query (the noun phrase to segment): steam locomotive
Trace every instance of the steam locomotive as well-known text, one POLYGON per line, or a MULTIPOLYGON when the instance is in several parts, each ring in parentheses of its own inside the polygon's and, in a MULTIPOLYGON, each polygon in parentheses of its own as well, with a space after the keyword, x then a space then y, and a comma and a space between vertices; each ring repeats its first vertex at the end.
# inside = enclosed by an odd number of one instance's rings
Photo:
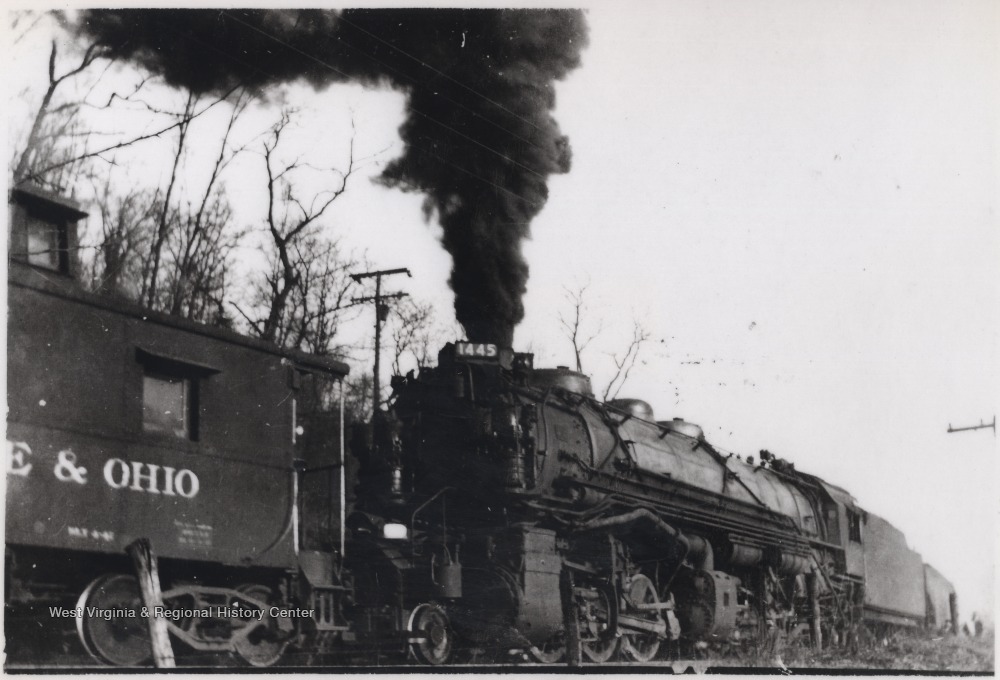
POLYGON ((9 281, 7 474, 5 603, 8 661, 46 630, 59 629, 58 657, 79 649, 103 663, 134 667, 150 660, 149 615, 165 617, 172 641, 191 663, 214 663, 220 654, 258 667, 278 663, 292 648, 314 663, 509 661, 525 654, 537 661, 650 662, 701 647, 800 635, 820 644, 847 640, 863 624, 954 628, 958 608, 952 586, 906 545, 902 532, 857 505, 850 494, 764 451, 756 463, 719 452, 696 425, 680 420, 658 421, 644 401, 596 401, 586 376, 566 369, 534 368, 532 356, 486 343, 453 342, 441 349, 436 367, 392 378, 392 408, 355 432, 346 455, 342 386, 347 366, 81 291, 75 280, 75 222, 84 215, 74 203, 30 186, 12 192, 9 281), (149 539, 159 559, 163 603, 149 612, 125 549, 137 538, 149 539))
POLYGON ((907 546, 902 533, 874 514, 865 512, 845 490, 795 469, 795 465, 762 450, 759 462, 721 453, 706 440, 700 426, 678 419, 657 422, 648 403, 633 398, 602 403, 594 398, 588 377, 565 368, 534 369, 532 357, 489 344, 460 342, 443 348, 436 367, 393 379, 394 407, 377 425, 375 438, 362 453, 358 506, 350 521, 355 540, 356 578, 367 564, 365 577, 381 587, 358 584, 358 628, 361 637, 394 627, 417 637, 412 651, 425 663, 445 663, 457 647, 525 648, 538 661, 551 662, 569 655, 600 663, 617 657, 647 663, 662 653, 677 654, 684 645, 808 634, 816 645, 847 640, 863 621, 885 625, 953 627, 958 617, 953 588, 907 546))

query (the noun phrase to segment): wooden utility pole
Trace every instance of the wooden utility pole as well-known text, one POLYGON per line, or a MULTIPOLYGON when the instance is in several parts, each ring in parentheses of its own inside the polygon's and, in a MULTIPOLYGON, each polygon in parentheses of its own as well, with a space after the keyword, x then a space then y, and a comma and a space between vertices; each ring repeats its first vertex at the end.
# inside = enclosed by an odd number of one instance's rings
POLYGON ((390 299, 396 299, 404 297, 407 293, 399 292, 382 295, 381 290, 381 281, 383 276, 387 276, 404 273, 411 278, 413 274, 406 268, 389 269, 350 275, 354 281, 359 282, 363 279, 375 277, 376 282, 375 295, 361 298, 353 298, 353 302, 358 303, 374 302, 376 311, 375 318, 375 355, 373 377, 373 419, 378 412, 380 403, 380 361, 381 339, 381 327, 388 315, 389 306, 384 301, 390 299))

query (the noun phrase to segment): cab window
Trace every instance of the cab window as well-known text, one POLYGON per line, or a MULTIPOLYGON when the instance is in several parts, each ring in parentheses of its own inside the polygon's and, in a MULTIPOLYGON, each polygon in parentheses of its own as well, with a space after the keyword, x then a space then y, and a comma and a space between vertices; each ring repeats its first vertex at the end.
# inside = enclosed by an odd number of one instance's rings
POLYGON ((849 538, 852 542, 861 543, 862 539, 861 524, 861 517, 859 513, 849 509, 847 511, 848 520, 849 538))

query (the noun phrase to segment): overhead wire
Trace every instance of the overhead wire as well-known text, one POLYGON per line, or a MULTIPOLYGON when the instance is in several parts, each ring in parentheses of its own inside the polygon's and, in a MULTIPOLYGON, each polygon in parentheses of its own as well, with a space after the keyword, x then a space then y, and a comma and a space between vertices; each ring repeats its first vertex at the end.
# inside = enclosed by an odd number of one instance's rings
POLYGON ((347 80, 353 80, 350 75, 346 73, 316 56, 309 53, 281 39, 274 35, 243 20, 224 10, 220 10, 221 15, 228 17, 254 31, 286 47, 296 53, 307 58, 340 75, 347 80))
MULTIPOLYGON (((220 10, 221 14, 282 45, 296 53, 340 75, 348 80, 352 80, 351 76, 324 60, 308 52, 289 43, 274 35, 243 20, 224 10, 220 10)), ((411 142, 409 145, 468 176, 480 181, 521 200, 533 207, 537 206, 537 202, 499 185, 473 172, 461 167, 422 147, 411 142)), ((544 176, 501 153, 465 135, 443 122, 411 107, 411 110, 454 132, 470 141, 540 177, 544 176)), ((340 41, 388 69, 397 70, 372 56, 362 52, 356 47, 342 40, 340 41)), ((365 31, 377 39, 381 39, 365 31)), ((509 133, 516 137, 515 133, 509 133)))
POLYGON ((451 131, 460 137, 497 155, 540 178, 545 179, 544 175, 531 168, 488 146, 433 117, 411 107, 411 111, 451 131))
POLYGON ((420 64, 422 66, 445 78, 494 105, 525 123, 537 129, 537 126, 531 121, 523 117, 487 96, 470 87, 446 73, 439 70, 415 56, 389 42, 365 29, 348 19, 341 13, 338 19, 353 26, 358 30, 368 35, 420 64))
MULTIPOLYGON (((350 76, 327 62, 301 49, 262 29, 240 19, 222 9, 220 13, 288 48, 297 53, 337 73, 350 81, 350 76)), ((490 152, 544 179, 543 174, 513 159, 502 152, 471 138, 439 119, 411 106, 410 110, 450 130, 456 134, 480 146, 490 152)), ((395 73, 414 84, 419 84, 415 78, 369 53, 362 50, 341 36, 337 36, 338 42, 354 50, 360 55, 395 73)), ((446 95, 439 96, 505 132, 509 135, 541 151, 541 147, 506 127, 461 104, 446 95)), ((390 44, 373 34, 344 19, 342 13, 338 18, 386 44, 390 44)), ((453 78, 448 78, 454 82, 477 94, 477 92, 453 78)), ((538 129, 535 125, 522 117, 516 117, 538 129)), ((485 99, 505 110, 505 108, 480 94, 485 99)), ((441 73, 428 65, 423 64, 436 72, 441 73)), ((398 51, 409 56, 404 50, 398 51)))
MULTIPOLYGON (((338 16, 338 20, 349 25, 402 54, 424 67, 456 84, 506 112, 537 130, 540 129, 534 123, 448 74, 437 69, 373 33, 368 31, 344 16, 345 12, 341 12, 338 16)), ((523 142, 537 149, 542 150, 533 140, 523 137, 512 130, 455 100, 445 95, 439 95, 444 99, 523 142)), ((370 60, 398 74, 412 83, 417 84, 417 79, 371 54, 360 49, 338 34, 337 41, 353 49, 370 60)))

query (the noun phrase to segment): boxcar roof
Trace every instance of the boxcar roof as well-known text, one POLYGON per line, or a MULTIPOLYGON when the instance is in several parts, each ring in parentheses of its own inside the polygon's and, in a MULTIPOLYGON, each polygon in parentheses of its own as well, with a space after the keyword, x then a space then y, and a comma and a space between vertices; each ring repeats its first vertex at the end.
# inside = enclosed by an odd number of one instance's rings
POLYGON ((10 286, 30 288, 96 308, 110 311, 152 323, 171 327, 291 359, 301 366, 321 370, 345 377, 349 372, 349 365, 330 357, 318 356, 297 350, 282 348, 272 343, 242 335, 224 328, 211 326, 147 309, 134 303, 112 299, 82 290, 77 282, 70 278, 47 271, 43 272, 33 267, 14 261, 9 261, 8 282, 10 286))
POLYGON ((23 183, 11 190, 11 195, 17 202, 32 206, 43 206, 51 211, 60 212, 61 216, 68 219, 77 220, 87 217, 88 213, 81 210, 80 206, 77 202, 31 184, 23 183))

